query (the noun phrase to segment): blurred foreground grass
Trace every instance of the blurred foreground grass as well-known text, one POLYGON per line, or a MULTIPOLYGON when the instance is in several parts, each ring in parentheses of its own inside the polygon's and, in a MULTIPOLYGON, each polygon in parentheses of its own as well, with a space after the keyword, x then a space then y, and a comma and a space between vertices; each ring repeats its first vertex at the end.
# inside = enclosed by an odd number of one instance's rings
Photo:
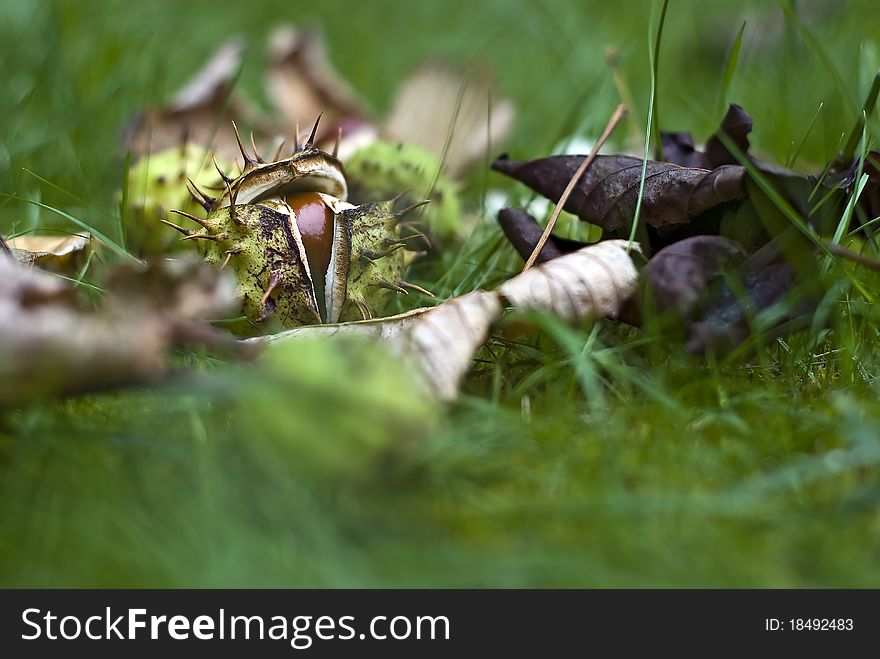
MULTIPOLYGON (((0 427, 0 585, 18 586, 879 586, 880 576, 880 420, 876 326, 841 322, 835 333, 793 337, 742 363, 705 365, 608 323, 595 331, 568 329, 546 318, 543 336, 519 344, 497 335, 480 355, 459 405, 443 410, 418 398, 394 363, 357 345, 300 346, 277 349, 258 368, 223 365, 197 355, 180 354, 181 375, 160 387, 37 404, 4 413, 0 427)), ((560 138, 575 132, 596 135, 619 100, 603 54, 612 45, 636 103, 633 114, 641 133, 647 105, 649 3, 485 1, 478 3, 331 2, 191 3, 0 3, 0 50, 6 82, 0 88, 0 191, 46 202, 109 232, 119 229, 114 197, 123 179, 117 129, 138 109, 166 98, 227 35, 244 34, 253 46, 240 83, 259 98, 262 48, 267 31, 279 21, 318 22, 325 28, 333 62, 380 112, 403 75, 425 57, 448 57, 468 65, 488 61, 521 112, 509 150, 523 159, 545 155, 560 138)), ((661 127, 707 135, 717 123, 725 57, 743 20, 748 20, 740 63, 728 96, 754 114, 756 150, 783 162, 824 103, 796 166, 810 168, 832 156, 879 62, 875 2, 800 2, 798 10, 825 50, 807 45, 776 3, 673 2, 662 39, 658 105, 661 127), (824 53, 841 78, 838 82, 822 60, 824 53)), ((488 221, 462 250, 419 272, 444 295, 507 276, 517 263, 488 221)), ((62 223, 48 212, 2 197, 0 227, 6 233, 62 223)), ((507 184, 478 170, 468 204, 477 208, 482 187, 507 184)))

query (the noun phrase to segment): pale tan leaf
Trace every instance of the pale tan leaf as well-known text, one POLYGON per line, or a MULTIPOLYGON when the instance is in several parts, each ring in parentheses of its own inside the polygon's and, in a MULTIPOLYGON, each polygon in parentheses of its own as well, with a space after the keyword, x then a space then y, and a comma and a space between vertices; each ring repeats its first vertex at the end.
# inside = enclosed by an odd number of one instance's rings
POLYGON ((569 253, 532 268, 504 283, 497 290, 514 308, 549 311, 568 321, 582 321, 609 316, 616 317, 622 305, 635 291, 638 280, 638 273, 626 249, 628 240, 607 240, 569 253))
POLYGON ((15 256, 23 265, 36 266, 54 272, 72 273, 84 265, 85 259, 92 248, 91 237, 87 234, 76 234, 38 235, 28 234, 9 239, 7 243, 15 256))
POLYGON ((243 339, 243 343, 254 344, 259 344, 298 339, 302 338, 327 337, 339 335, 346 336, 360 336, 384 340, 391 339, 411 328, 414 322, 420 317, 434 308, 417 309, 397 315, 374 319, 333 324, 311 325, 299 327, 274 334, 243 339))
POLYGON ((419 145, 442 157, 450 130, 452 134, 445 160, 446 172, 453 177, 459 176, 470 166, 484 161, 489 150, 496 152, 511 130, 515 114, 512 103, 501 96, 491 76, 481 71, 463 72, 447 64, 434 62, 423 65, 407 78, 398 90, 392 109, 384 125, 384 131, 392 140, 419 145))
POLYGON ((447 401, 456 397, 461 379, 467 371, 476 351, 487 339, 490 329, 502 312, 501 302, 494 292, 476 291, 447 301, 435 307, 414 310, 400 315, 371 320, 330 325, 317 325, 298 328, 275 335, 248 339, 246 343, 263 343, 281 340, 292 340, 322 336, 364 336, 379 340, 394 353, 411 363, 427 391, 447 401))
POLYGON ((413 364, 425 385, 426 389, 444 400, 453 400, 457 396, 461 380, 469 368, 477 349, 487 340, 491 326, 499 319, 503 308, 498 296, 491 292, 475 291, 447 301, 418 317, 407 331, 400 333, 392 343, 392 349, 413 364))
POLYGON ((568 321, 581 322, 607 316, 616 317, 624 303, 634 294, 639 275, 626 249, 628 241, 612 240, 588 246, 533 268, 513 278, 494 291, 475 291, 446 301, 435 307, 415 310, 395 316, 358 322, 301 327, 275 335, 247 339, 244 343, 253 344, 318 337, 347 336, 363 336, 377 340, 412 365, 428 392, 444 400, 453 400, 478 348, 487 340, 491 327, 500 319, 505 303, 515 308, 549 311, 568 321))
POLYGON ((108 279, 104 303, 99 310, 79 304, 72 286, 68 281, 33 268, 28 268, 0 253, 0 405, 16 405, 41 396, 76 393, 155 380, 166 372, 169 349, 175 344, 196 342, 232 348, 231 339, 199 321, 204 318, 228 312, 234 303, 234 285, 203 262, 160 262, 150 265, 126 266, 108 279))
POLYGON ((187 112, 223 101, 229 93, 241 66, 245 51, 245 44, 241 39, 233 38, 222 44, 202 67, 174 96, 166 109, 171 112, 187 112))

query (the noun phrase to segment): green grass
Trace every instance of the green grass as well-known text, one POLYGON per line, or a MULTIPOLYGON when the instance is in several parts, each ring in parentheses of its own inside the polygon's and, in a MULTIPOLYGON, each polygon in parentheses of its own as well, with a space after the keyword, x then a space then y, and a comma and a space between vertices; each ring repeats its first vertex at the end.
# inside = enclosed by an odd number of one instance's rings
MULTIPOLYGON (((175 355, 176 375, 160 386, 35 404, 0 417, 0 585, 28 586, 880 586, 880 436, 878 316, 855 284, 876 290, 876 282, 859 271, 857 283, 845 278, 825 307, 832 329, 797 334, 747 357, 712 363, 686 358, 675 344, 609 323, 574 329, 542 316, 535 336, 498 331, 479 354, 459 403, 444 409, 415 397, 403 374, 373 351, 337 346, 290 347, 273 352, 258 366, 228 365, 186 351, 175 355)), ((621 72, 636 99, 631 118, 644 136, 651 93, 652 3, 545 2, 417 3, 285 2, 222 6, 218 3, 0 3, 0 52, 6 81, 0 88, 0 198, 0 230, 21 233, 41 226, 76 230, 72 217, 120 241, 117 201, 125 170, 117 129, 139 109, 171 94, 223 37, 242 33, 253 43, 240 83, 260 100, 260 61, 265 34, 278 21, 322 22, 334 62, 380 113, 389 106, 396 84, 418 61, 430 56, 491 63, 520 113, 508 150, 517 158, 539 157, 578 127, 595 138, 619 100, 602 52, 607 45, 619 49, 621 72)), ((878 66, 875 1, 797 3, 812 40, 773 3, 672 2, 664 23, 656 87, 662 129, 691 129, 699 140, 715 129, 720 95, 755 115, 754 150, 782 164, 794 153, 802 171, 819 170, 847 139, 878 66)), ((495 284, 522 266, 487 221, 463 247, 417 269, 417 280, 445 296, 495 284)), ((500 177, 477 170, 464 198, 469 210, 479 209, 485 185, 510 190, 513 202, 528 197, 500 177)), ((866 125, 866 139, 878 139, 876 117, 866 125)))

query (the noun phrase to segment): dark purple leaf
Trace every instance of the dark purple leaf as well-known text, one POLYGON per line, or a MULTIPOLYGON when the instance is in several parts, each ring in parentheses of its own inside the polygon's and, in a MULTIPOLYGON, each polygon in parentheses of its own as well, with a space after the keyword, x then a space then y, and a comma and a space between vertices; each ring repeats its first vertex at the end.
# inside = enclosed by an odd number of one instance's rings
POLYGON ((685 167, 691 167, 707 169, 711 169, 706 153, 696 150, 691 133, 687 132, 661 132, 661 144, 665 161, 685 167))
POLYGON ((665 161, 687 167, 714 169, 721 166, 739 164, 736 158, 722 143, 719 134, 725 134, 743 154, 748 153, 749 145, 748 135, 753 128, 753 118, 739 106, 731 104, 717 132, 707 141, 705 153, 695 149, 692 137, 689 132, 661 132, 661 142, 665 161))
MULTIPOLYGON (((745 169, 739 166, 724 166, 713 171, 683 167, 673 164, 648 160, 641 220, 659 236, 672 234, 691 224, 693 218, 722 204, 740 199, 745 195, 745 169)), ((575 187, 565 206, 565 210, 604 229, 608 238, 628 235, 637 202, 643 161, 630 155, 597 156, 575 187)), ((585 156, 556 156, 530 161, 512 161, 503 156, 493 163, 492 168, 523 183, 552 201, 557 201, 585 156)))
MULTIPOLYGON (((499 224, 508 240, 524 260, 528 259, 538 242, 543 232, 542 227, 532 215, 520 209, 509 207, 499 210, 497 218, 499 224)), ((551 236, 544 246, 536 259, 535 263, 542 263, 550 260, 562 254, 551 236)))
POLYGON ((707 141, 706 148, 706 155, 712 168, 730 164, 740 164, 735 156, 724 146, 719 138, 717 133, 723 133, 730 139, 743 154, 747 153, 750 145, 748 137, 753 127, 753 118, 738 105, 731 104, 722 122, 718 132, 707 141))
POLYGON ((733 287, 727 280, 703 307, 696 319, 688 323, 688 339, 685 348, 692 354, 714 353, 724 355, 751 338, 760 344, 809 325, 819 299, 815 289, 815 282, 799 280, 796 270, 786 262, 776 262, 747 272, 736 278, 737 284, 733 287))
POLYGON ((696 236, 662 249, 650 260, 645 270, 645 279, 652 295, 647 309, 653 314, 659 313, 684 331, 686 350, 694 354, 712 353, 723 356, 750 338, 761 343, 804 326, 811 318, 821 294, 818 277, 809 276, 805 279, 790 263, 781 260, 782 250, 775 242, 749 257, 739 243, 719 236, 696 236))
POLYGON ((738 242, 719 236, 702 235, 688 238, 661 249, 648 262, 644 274, 658 309, 674 311, 683 318, 688 317, 695 304, 706 296, 711 284, 726 271, 730 271, 746 257, 746 252, 738 242))

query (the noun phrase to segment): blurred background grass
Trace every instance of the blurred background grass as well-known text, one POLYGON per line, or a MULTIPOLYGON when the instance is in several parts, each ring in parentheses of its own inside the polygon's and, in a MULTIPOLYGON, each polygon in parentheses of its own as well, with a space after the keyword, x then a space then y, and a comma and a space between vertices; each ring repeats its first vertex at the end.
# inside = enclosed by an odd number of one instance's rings
MULTIPOLYGON (((459 404, 446 411, 413 397, 404 376, 380 354, 354 346, 280 348, 257 369, 234 368, 191 353, 178 355, 182 374, 159 388, 43 403, 4 413, 0 427, 0 584, 26 586, 880 586, 880 414, 876 402, 876 328, 866 325, 777 344, 746 363, 703 366, 609 324, 592 331, 562 327, 547 318, 544 336, 520 344, 496 336, 482 353, 459 404)), ((575 132, 596 135, 619 100, 604 55, 613 46, 635 101, 633 119, 642 133, 648 98, 650 2, 400 2, 286 1, 227 4, 212 2, 0 2, 0 192, 43 201, 108 232, 119 224, 115 196, 123 177, 119 130, 140 108, 167 99, 224 38, 243 34, 252 46, 239 84, 262 103, 261 66, 266 35, 280 21, 322 25, 334 64, 381 114, 402 77, 428 56, 493 67, 520 114, 507 150, 523 159, 545 155, 560 138, 575 132)), ((748 21, 739 62, 728 96, 755 116, 755 150, 783 162, 823 103, 818 121, 805 140, 797 168, 817 168, 834 154, 879 64, 877 29, 880 7, 872 0, 797 3, 797 12, 822 46, 809 45, 775 2, 671 1, 661 51, 657 101, 661 127, 705 136, 716 127, 725 61, 742 22, 748 21)), ((456 258, 466 274, 442 280, 444 293, 505 276, 514 262, 489 223, 456 258)), ((0 228, 7 232, 60 223, 56 216, 7 197, 0 198, 0 228)), ((422 273, 429 285, 445 273, 422 273)))

